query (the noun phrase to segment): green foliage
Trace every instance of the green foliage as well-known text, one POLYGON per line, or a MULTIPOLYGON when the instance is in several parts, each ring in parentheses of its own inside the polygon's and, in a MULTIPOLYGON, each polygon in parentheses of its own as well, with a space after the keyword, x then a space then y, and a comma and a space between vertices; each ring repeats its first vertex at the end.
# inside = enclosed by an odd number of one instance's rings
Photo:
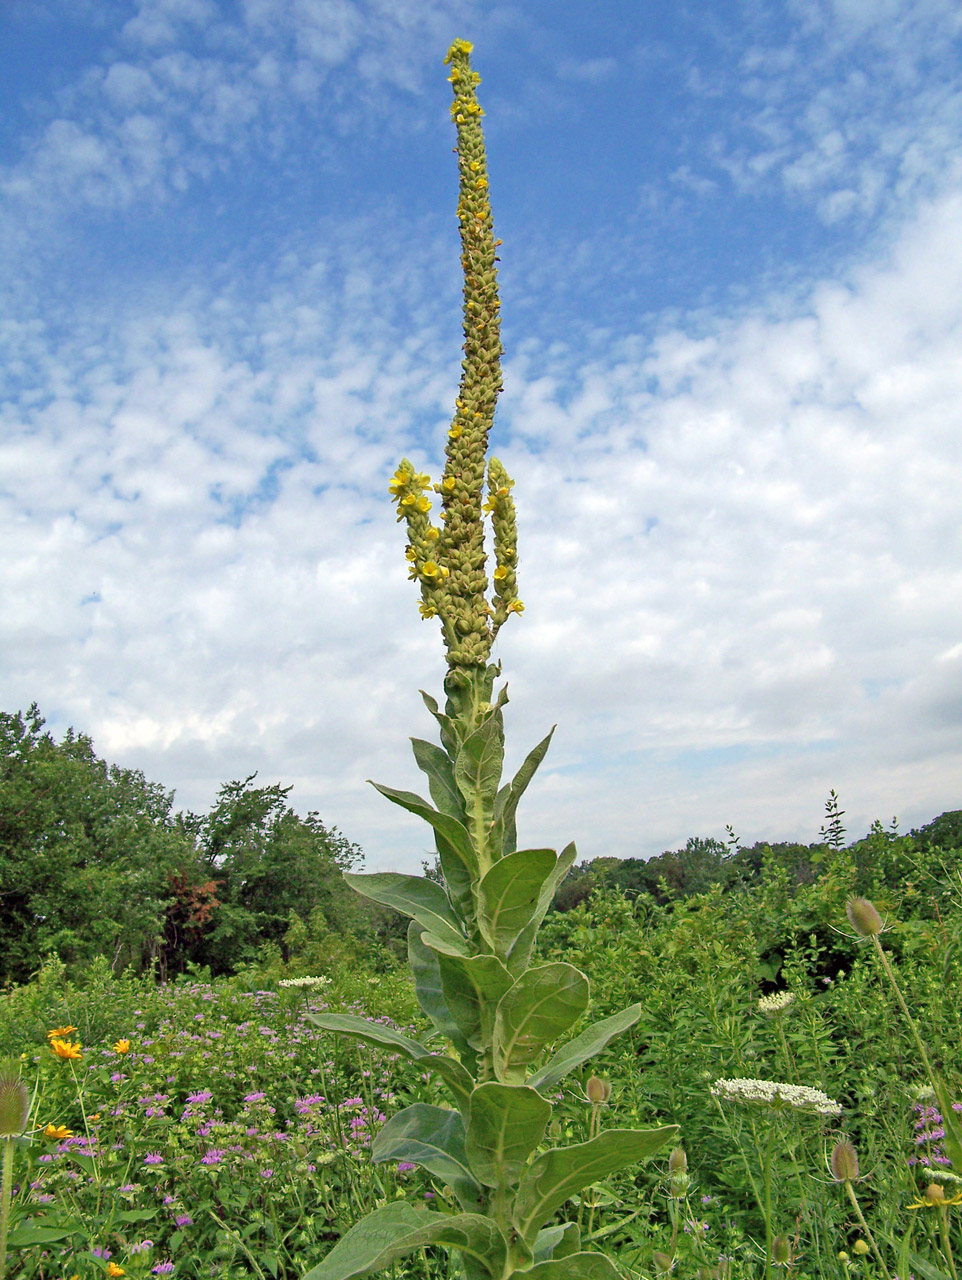
POLYGON ((35 704, 25 713, 0 713, 0 973, 7 982, 21 982, 38 969, 43 955, 54 953, 73 966, 88 964, 97 955, 106 955, 114 968, 149 965, 159 953, 169 895, 169 877, 193 855, 190 839, 172 813, 172 795, 136 771, 109 766, 95 755, 90 739, 69 730, 60 744, 48 732, 35 704))

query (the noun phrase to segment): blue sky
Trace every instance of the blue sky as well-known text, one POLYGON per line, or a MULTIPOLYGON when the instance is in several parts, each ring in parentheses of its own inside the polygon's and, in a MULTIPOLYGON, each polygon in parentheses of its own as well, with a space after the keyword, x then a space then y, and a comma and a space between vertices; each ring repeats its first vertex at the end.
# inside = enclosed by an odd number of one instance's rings
POLYGON ((439 690, 443 658, 434 625, 420 622, 385 484, 402 453, 436 473, 457 384, 460 338, 456 181, 443 54, 456 36, 473 40, 485 111, 504 312, 505 386, 493 444, 517 480, 524 617, 504 629, 499 651, 510 686, 509 747, 516 760, 554 721, 560 726, 522 821, 522 838, 539 845, 577 839, 582 856, 647 856, 697 835, 815 839, 829 788, 837 788, 853 835, 897 814, 905 828, 958 805, 962 743, 962 161, 962 16, 953 0, 786 0, 782 3, 482 3, 470 0, 78 0, 8 0, 0 10, 0 530, 0 686, 9 711, 38 700, 52 730, 84 729, 102 754, 176 789, 178 805, 206 808, 222 782, 257 771, 363 845, 370 868, 418 869, 427 837, 364 784, 419 786, 406 738, 430 731, 416 689, 439 690))

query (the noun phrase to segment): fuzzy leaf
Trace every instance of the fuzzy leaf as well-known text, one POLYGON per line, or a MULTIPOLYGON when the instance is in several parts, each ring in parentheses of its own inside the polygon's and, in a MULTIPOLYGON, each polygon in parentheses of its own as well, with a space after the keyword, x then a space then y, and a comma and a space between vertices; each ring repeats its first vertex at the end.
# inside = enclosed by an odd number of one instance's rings
POLYGON ((454 851, 470 874, 477 875, 477 860, 469 833, 460 821, 435 809, 422 798, 414 793, 400 790, 372 782, 373 786, 389 800, 426 821, 441 835, 454 851))
POLYGON ((566 963, 554 963, 526 970, 499 1002, 494 1025, 493 1048, 495 1074, 507 1083, 517 1083, 524 1079, 525 1068, 542 1052, 544 1047, 566 1031, 582 1016, 588 1006, 589 984, 584 974, 566 963))
POLYGON ((518 803, 547 751, 554 731, 554 726, 546 736, 527 756, 511 782, 502 787, 495 798, 493 813, 494 822, 492 844, 500 846, 504 855, 515 851, 517 842, 516 831, 516 814, 518 803))
POLYGON ((475 1088, 470 1098, 466 1130, 465 1150, 472 1173, 487 1186, 512 1185, 519 1181, 527 1165, 528 1158, 542 1142, 551 1113, 551 1105, 532 1089, 487 1082, 475 1088))
POLYGON ((457 740, 456 727, 450 716, 439 710, 438 702, 433 697, 422 690, 421 695, 426 706, 439 724, 441 741, 443 747, 452 760, 457 751, 457 740))
POLYGON ((671 1125, 649 1130, 617 1129, 606 1130, 588 1142, 551 1150, 537 1157, 522 1179, 515 1202, 515 1224, 524 1239, 532 1242, 540 1229, 567 1199, 592 1183, 614 1172, 651 1156, 667 1143, 677 1138, 679 1126, 671 1125))
POLYGON ((480 907, 478 925, 484 937, 500 956, 505 956, 535 914, 544 882, 557 862, 557 854, 548 848, 515 852, 501 858, 484 876, 479 887, 480 907))
POLYGON ((457 787, 463 799, 468 822, 479 817, 489 822, 498 790, 504 757, 504 738, 503 719, 499 710, 495 710, 462 744, 455 758, 454 776, 457 787))
POLYGON ((451 1186, 463 1209, 482 1210, 482 1187, 470 1170, 465 1152, 465 1127, 461 1115, 456 1111, 417 1102, 396 1114, 377 1133, 371 1148, 372 1159, 376 1164, 389 1160, 415 1162, 451 1186))
POLYGON ((554 1224, 540 1230, 534 1242, 533 1249, 533 1257, 535 1263, 550 1259, 553 1255, 556 1248, 563 1238, 566 1228, 563 1224, 554 1224))
POLYGON ((481 1263, 491 1277, 501 1277, 505 1266, 507 1245, 495 1223, 489 1218, 474 1214, 447 1215, 415 1208, 405 1202, 393 1202, 367 1216, 348 1231, 321 1262, 304 1276, 302 1280, 349 1280, 386 1269, 392 1262, 424 1246, 435 1244, 453 1248, 481 1263))
POLYGON ((565 1076, 604 1049, 612 1039, 635 1024, 640 1016, 642 1004, 636 1004, 590 1026, 577 1037, 557 1051, 545 1065, 525 1082, 531 1087, 542 1091, 551 1088, 565 1076))
POLYGON ((367 874, 344 873, 343 880, 356 892, 374 901, 392 908, 414 919, 426 929, 446 940, 449 945, 467 952, 469 945, 460 928, 460 922, 441 885, 422 877, 387 872, 367 874))
POLYGON ((453 1020, 461 1034, 471 1048, 479 1052, 491 1043, 497 1006, 502 996, 512 985, 512 979, 503 964, 494 956, 463 957, 443 953, 437 954, 443 998, 453 1020))
POLYGON ((307 1016, 311 1023, 326 1031, 350 1035, 365 1043, 399 1052, 412 1061, 418 1062, 425 1070, 435 1071, 445 1082, 459 1106, 466 1106, 474 1084, 473 1079, 461 1064, 446 1055, 433 1053, 417 1042, 388 1027, 358 1016, 327 1013, 307 1016))
POLYGON ((418 767, 425 773, 428 779, 430 794, 439 811, 445 813, 463 823, 465 819, 464 804, 455 782, 453 764, 446 751, 432 743, 421 739, 411 738, 412 746, 418 767))
POLYGON ((602 1253, 588 1252, 578 1252, 559 1259, 552 1259, 541 1262, 526 1270, 514 1273, 516 1277, 526 1277, 530 1280, 621 1280, 621 1275, 609 1258, 602 1253))
POLYGON ((412 921, 408 930, 408 949, 409 961, 415 981, 415 994, 420 1006, 439 1032, 452 1042, 467 1067, 472 1070, 476 1062, 476 1053, 468 1044, 452 1015, 443 992, 438 953, 422 943, 422 928, 416 921, 412 921))
POLYGON ((521 932, 510 950, 506 962, 511 973, 516 976, 525 970, 530 961, 539 928, 559 886, 576 860, 577 851, 573 841, 560 854, 554 867, 543 883, 535 913, 530 921, 521 932))

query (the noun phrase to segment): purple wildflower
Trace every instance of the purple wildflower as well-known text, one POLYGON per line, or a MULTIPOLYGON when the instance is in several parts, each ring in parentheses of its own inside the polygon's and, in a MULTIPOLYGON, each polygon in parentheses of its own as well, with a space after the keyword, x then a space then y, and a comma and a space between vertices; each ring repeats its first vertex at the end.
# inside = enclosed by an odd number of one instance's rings
POLYGON ((151 1152, 144 1156, 144 1165, 157 1165, 163 1163, 163 1156, 156 1152, 151 1152))

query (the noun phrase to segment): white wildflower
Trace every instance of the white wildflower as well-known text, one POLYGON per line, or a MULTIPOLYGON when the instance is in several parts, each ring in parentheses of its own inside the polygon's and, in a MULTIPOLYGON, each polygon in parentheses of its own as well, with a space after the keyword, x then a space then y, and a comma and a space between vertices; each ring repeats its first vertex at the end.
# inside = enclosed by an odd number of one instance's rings
POLYGON ((326 976, 306 976, 304 977, 292 978, 284 979, 279 981, 279 986, 287 988, 300 988, 321 987, 330 984, 332 979, 326 976))
POLYGON ((795 995, 789 991, 783 991, 759 997, 758 1002, 758 1010, 769 1017, 782 1012, 795 1002, 795 995))
POLYGON ((827 1116, 838 1116, 843 1112, 841 1105, 821 1091, 810 1087, 786 1083, 742 1078, 726 1079, 722 1078, 715 1081, 709 1092, 719 1100, 771 1107, 777 1109, 788 1107, 797 1111, 827 1116))

